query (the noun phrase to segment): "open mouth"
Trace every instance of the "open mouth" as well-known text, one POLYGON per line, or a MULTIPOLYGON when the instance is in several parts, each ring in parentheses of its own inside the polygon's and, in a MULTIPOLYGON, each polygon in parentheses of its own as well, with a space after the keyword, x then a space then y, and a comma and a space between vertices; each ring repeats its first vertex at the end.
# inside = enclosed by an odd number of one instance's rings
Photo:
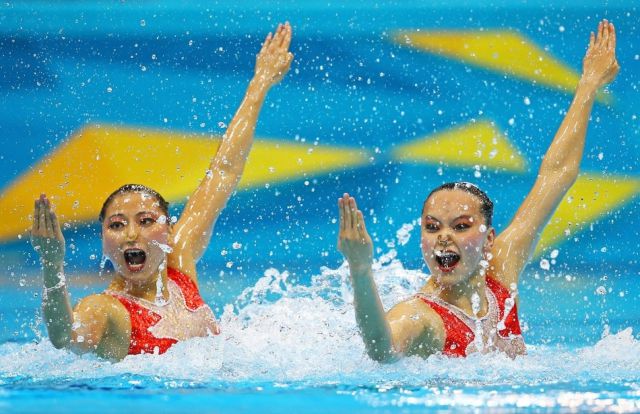
POLYGON ((144 266, 146 259, 146 254, 143 250, 134 248, 125 250, 124 254, 124 258, 128 268, 132 272, 137 272, 141 270, 144 266))
POLYGON ((452 251, 435 251, 435 258, 441 271, 445 272, 449 272, 453 270, 458 263, 460 259, 460 255, 452 251))

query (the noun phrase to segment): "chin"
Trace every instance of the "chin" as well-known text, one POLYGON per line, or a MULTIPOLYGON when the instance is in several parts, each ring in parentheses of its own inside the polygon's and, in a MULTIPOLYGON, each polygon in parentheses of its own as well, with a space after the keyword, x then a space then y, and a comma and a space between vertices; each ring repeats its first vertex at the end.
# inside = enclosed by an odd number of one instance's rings
POLYGON ((457 267, 450 271, 446 272, 436 267, 436 271, 431 273, 436 277, 437 284, 447 287, 454 286, 463 282, 469 278, 462 274, 461 269, 457 267))

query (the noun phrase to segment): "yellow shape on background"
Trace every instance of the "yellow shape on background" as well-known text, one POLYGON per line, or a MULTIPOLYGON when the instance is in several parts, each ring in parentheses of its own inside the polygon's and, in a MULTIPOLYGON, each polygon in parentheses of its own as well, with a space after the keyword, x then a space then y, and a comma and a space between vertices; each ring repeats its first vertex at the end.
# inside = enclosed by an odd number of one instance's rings
POLYGON ((503 134, 487 120, 468 124, 417 140, 394 149, 393 156, 395 160, 434 163, 442 162, 452 166, 470 166, 481 165, 516 172, 523 172, 526 167, 526 160, 520 155, 515 147, 503 134))
MULTIPOLYGON (((58 215, 63 221, 84 221, 95 220, 106 197, 120 186, 129 183, 143 184, 158 190, 168 201, 180 201, 194 190, 204 175, 220 143, 220 137, 205 137, 198 135, 99 125, 92 125, 84 128, 7 187, 0 195, 0 209, 3 213, 3 223, 0 227, 0 240, 12 239, 31 227, 29 217, 33 212, 33 201, 42 193, 46 193, 52 201, 58 215)), ((306 174, 320 174, 350 166, 362 165, 368 163, 368 155, 359 150, 334 147, 322 147, 285 141, 257 140, 253 146, 239 186, 244 188, 262 186, 267 183, 301 178, 306 174)))
POLYGON ((536 248, 535 255, 539 256, 545 249, 575 234, 597 219, 618 208, 635 196, 640 190, 640 180, 609 176, 605 177, 592 174, 583 174, 576 181, 562 201, 543 232, 536 248))
MULTIPOLYGON (((512 31, 405 31, 397 33, 394 37, 395 42, 440 55, 456 59, 469 64, 537 83, 565 91, 574 91, 577 87, 580 75, 520 34, 512 31)), ((598 98, 601 102, 610 103, 612 97, 598 92, 598 98)))

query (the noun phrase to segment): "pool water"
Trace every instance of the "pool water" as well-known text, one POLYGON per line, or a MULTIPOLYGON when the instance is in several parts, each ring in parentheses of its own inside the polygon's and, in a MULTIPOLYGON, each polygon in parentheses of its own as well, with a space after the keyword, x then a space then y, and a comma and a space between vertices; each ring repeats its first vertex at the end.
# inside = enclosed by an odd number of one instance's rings
MULTIPOLYGON (((511 359, 502 354, 474 355, 462 360, 435 355, 427 360, 411 357, 390 365, 380 365, 367 357, 356 327, 346 267, 335 269, 321 268, 309 281, 291 280, 288 273, 269 268, 255 284, 232 298, 220 298, 226 304, 220 317, 223 331, 218 337, 195 339, 174 345, 165 355, 134 355, 114 364, 89 355, 81 356, 54 349, 38 327, 36 290, 28 287, 5 289, 2 294, 3 322, 11 324, 5 336, 12 330, 31 333, 27 340, 5 340, 0 346, 0 412, 39 412, 46 406, 48 412, 88 411, 115 412, 130 409, 140 412, 184 412, 194 407, 203 412, 419 412, 429 410, 562 411, 597 411, 634 412, 640 410, 640 341, 637 336, 638 309, 624 299, 637 297, 640 291, 632 276, 607 279, 604 286, 577 275, 568 283, 557 283, 568 278, 550 273, 544 278, 532 269, 525 276, 521 296, 521 317, 528 346, 527 355, 511 359), (22 308, 12 320, 10 307, 22 308)), ((375 275, 386 307, 409 295, 425 282, 427 276, 418 270, 405 270, 391 249, 377 264, 375 275)), ((77 295, 86 294, 86 288, 74 290, 77 295)), ((205 298, 213 293, 204 290, 205 298)))

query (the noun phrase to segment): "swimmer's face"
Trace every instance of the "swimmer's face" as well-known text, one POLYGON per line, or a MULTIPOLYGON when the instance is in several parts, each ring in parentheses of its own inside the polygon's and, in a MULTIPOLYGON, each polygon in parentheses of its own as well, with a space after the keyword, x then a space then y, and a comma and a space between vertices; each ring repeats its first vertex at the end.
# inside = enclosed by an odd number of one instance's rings
POLYGON ((165 265, 170 233, 169 219, 162 210, 156 198, 142 192, 128 192, 115 196, 107 208, 102 227, 103 253, 113 264, 117 273, 132 282, 142 283, 151 280, 165 265))
POLYGON ((459 189, 437 191, 426 201, 421 221, 421 245, 424 259, 431 272, 435 276, 438 283, 447 286, 452 286, 465 281, 482 270, 483 262, 492 245, 495 234, 494 229, 486 225, 484 217, 481 212, 481 202, 478 197, 459 189))

